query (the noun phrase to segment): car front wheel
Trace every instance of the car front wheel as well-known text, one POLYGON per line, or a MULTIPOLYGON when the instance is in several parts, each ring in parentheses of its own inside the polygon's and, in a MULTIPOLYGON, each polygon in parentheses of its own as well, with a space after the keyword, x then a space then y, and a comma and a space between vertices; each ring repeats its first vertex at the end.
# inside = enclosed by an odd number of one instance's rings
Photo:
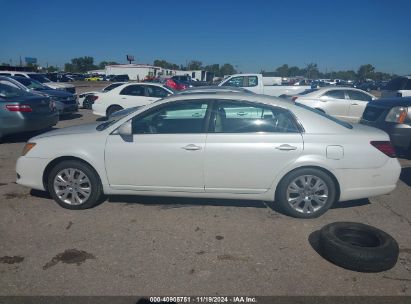
POLYGON ((68 209, 85 209, 90 208, 100 203, 102 196, 102 188, 100 180, 96 172, 88 165, 82 162, 74 160, 66 160, 56 165, 50 172, 48 182, 48 190, 55 201, 62 207, 68 209))
POLYGON ((335 201, 337 196, 335 183, 329 175, 321 170, 313 168, 303 168, 292 171, 282 179, 277 188, 276 201, 284 212, 291 216, 299 218, 315 218, 323 214, 332 206, 335 201))

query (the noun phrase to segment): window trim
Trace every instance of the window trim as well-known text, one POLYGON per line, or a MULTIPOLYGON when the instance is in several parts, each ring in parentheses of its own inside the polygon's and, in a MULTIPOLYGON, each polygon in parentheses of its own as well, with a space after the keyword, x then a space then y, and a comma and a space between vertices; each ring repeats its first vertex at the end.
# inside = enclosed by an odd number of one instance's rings
MULTIPOLYGON (((167 135, 190 134, 208 134, 208 128, 210 120, 211 110, 213 106, 214 101, 210 99, 186 99, 184 100, 178 100, 158 105, 143 112, 139 113, 132 117, 126 122, 131 121, 131 124, 134 119, 139 119, 143 116, 151 115, 152 113, 162 109, 168 106, 173 105, 185 103, 207 103, 207 109, 203 120, 202 132, 198 133, 197 132, 191 133, 192 132, 182 133, 155 133, 151 134, 133 133, 133 137, 135 135, 139 136, 143 135, 167 135)), ((116 131, 114 130, 112 133, 116 131)), ((120 127, 119 126, 116 130, 120 127)))
POLYGON ((248 135, 253 134, 292 134, 301 134, 305 132, 305 130, 300 122, 293 112, 286 108, 281 107, 259 102, 243 100, 229 99, 214 99, 212 106, 210 116, 208 123, 207 133, 216 134, 237 134, 235 135, 244 134, 248 135), (224 102, 239 103, 239 105, 244 105, 242 104, 249 105, 255 107, 261 107, 270 108, 274 110, 278 110, 279 109, 286 112, 290 115, 291 121, 297 130, 297 132, 266 132, 262 131, 256 132, 215 132, 216 110, 217 107, 220 102, 224 102))

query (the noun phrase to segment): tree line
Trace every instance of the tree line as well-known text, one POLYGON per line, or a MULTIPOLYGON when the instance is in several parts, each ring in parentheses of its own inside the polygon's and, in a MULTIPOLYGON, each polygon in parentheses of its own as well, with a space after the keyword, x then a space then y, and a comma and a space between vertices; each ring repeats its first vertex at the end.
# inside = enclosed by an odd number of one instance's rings
POLYGON ((329 71, 324 73, 319 71, 317 63, 309 63, 306 67, 302 68, 295 66, 289 66, 288 64, 284 64, 278 67, 272 72, 261 71, 264 74, 272 76, 285 77, 305 77, 309 79, 332 79, 355 80, 364 81, 367 79, 371 79, 377 81, 388 80, 398 75, 376 71, 375 67, 370 64, 365 64, 360 66, 357 71, 351 70, 329 71))
MULTIPOLYGON (((371 79, 377 81, 388 80, 398 75, 376 71, 374 65, 366 64, 360 66, 357 71, 351 70, 347 70, 320 72, 317 63, 310 63, 305 67, 301 68, 297 66, 291 66, 284 64, 274 69, 274 71, 260 71, 267 76, 290 77, 304 77, 310 79, 332 79, 355 80, 363 81, 367 79, 371 79)), ((158 67, 175 70, 205 70, 214 74, 215 76, 220 77, 237 73, 233 65, 229 63, 204 65, 200 60, 191 60, 185 65, 172 63, 162 59, 156 59, 153 64, 158 67)), ((91 70, 104 69, 106 65, 114 65, 119 63, 113 61, 102 61, 98 64, 94 64, 94 58, 90 56, 85 56, 72 59, 64 65, 64 71, 72 73, 84 73, 91 70)), ((53 72, 59 71, 58 67, 53 66, 49 66, 42 71, 53 72)), ((5 62, 0 65, 10 65, 5 62)), ((30 65, 34 68, 37 68, 37 65, 30 65)))

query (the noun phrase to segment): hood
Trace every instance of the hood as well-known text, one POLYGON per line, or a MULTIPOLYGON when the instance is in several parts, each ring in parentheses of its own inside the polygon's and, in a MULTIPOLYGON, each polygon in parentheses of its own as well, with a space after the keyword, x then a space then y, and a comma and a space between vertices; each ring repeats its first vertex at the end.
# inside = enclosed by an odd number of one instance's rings
POLYGON ((93 123, 92 123, 80 125, 64 128, 59 129, 44 133, 33 138, 34 140, 37 139, 55 136, 67 135, 82 134, 89 134, 99 132, 96 129, 97 126, 103 122, 95 122, 93 123))
POLYGON ((43 84, 43 85, 47 86, 53 89, 60 89, 73 88, 74 86, 74 85, 63 83, 52 82, 48 82, 43 84))
POLYGON ((395 97, 393 98, 388 98, 378 99, 374 101, 368 103, 369 106, 378 107, 391 108, 397 106, 404 106, 408 107, 411 106, 411 97, 395 97))

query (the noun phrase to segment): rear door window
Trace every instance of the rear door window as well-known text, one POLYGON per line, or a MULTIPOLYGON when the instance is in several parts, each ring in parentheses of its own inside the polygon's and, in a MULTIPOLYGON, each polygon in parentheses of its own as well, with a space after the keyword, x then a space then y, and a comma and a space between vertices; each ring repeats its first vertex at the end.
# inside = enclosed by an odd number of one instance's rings
POLYGON ((345 99, 345 94, 344 90, 331 90, 322 95, 323 96, 334 99, 345 99))
POLYGON ((251 104, 242 102, 232 101, 219 101, 214 112, 214 120, 213 131, 216 133, 256 133, 260 132, 281 133, 295 133, 299 131, 294 119, 288 110, 268 106, 251 104))
POLYGON ((138 96, 145 96, 145 90, 144 86, 140 85, 130 85, 126 87, 121 90, 120 95, 138 96))
POLYGON ((372 97, 364 93, 358 91, 352 90, 348 90, 346 91, 349 97, 349 99, 353 100, 366 101, 371 101, 372 99, 372 97))

